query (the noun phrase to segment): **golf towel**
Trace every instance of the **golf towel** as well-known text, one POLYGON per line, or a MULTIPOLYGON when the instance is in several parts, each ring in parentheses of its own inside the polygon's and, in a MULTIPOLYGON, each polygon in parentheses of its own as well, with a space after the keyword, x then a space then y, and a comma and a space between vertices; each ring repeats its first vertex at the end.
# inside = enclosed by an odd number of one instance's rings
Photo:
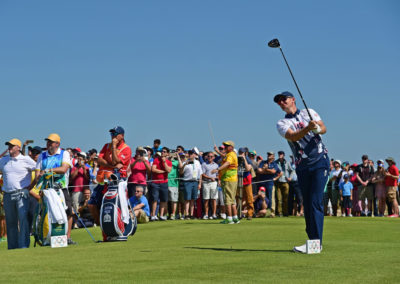
POLYGON ((46 197, 48 201, 49 207, 49 217, 52 223, 65 224, 67 224, 68 221, 64 205, 64 196, 62 191, 60 189, 60 196, 54 189, 50 188, 49 189, 43 190, 43 192, 46 197))
POLYGON ((125 181, 120 181, 118 185, 118 192, 121 209, 121 215, 122 221, 126 224, 130 223, 129 222, 129 218, 130 218, 127 200, 126 192, 127 186, 127 182, 125 181))

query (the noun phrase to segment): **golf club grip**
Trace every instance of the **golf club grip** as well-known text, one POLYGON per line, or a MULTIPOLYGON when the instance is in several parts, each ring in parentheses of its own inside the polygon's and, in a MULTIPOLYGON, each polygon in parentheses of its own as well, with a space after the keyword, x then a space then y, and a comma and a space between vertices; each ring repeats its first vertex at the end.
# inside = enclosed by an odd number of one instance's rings
POLYGON ((290 67, 288 63, 281 47, 279 47, 280 50, 285 62, 287 67, 294 82, 300 96, 304 105, 309 116, 311 121, 313 120, 313 119, 309 110, 307 106, 299 88, 292 72, 290 67))

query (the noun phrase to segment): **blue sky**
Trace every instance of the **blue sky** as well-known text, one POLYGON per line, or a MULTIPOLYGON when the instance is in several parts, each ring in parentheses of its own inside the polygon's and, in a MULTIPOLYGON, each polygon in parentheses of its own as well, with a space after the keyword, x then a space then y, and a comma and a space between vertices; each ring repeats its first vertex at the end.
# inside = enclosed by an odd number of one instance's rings
POLYGON ((276 121, 284 115, 272 101, 273 95, 287 89, 299 97, 279 51, 266 47, 267 40, 278 37, 297 81, 309 107, 318 111, 328 128, 324 140, 332 157, 352 162, 359 161, 362 154, 368 153, 373 160, 392 156, 399 161, 398 130, 400 39, 400 3, 396 1, 76 1, 2 1, 0 3, 0 80, 2 135, 4 142, 15 136, 22 140, 33 138, 38 145, 45 145, 42 139, 52 132, 60 133, 63 147, 99 148, 109 140, 108 129, 116 125, 125 127, 127 143, 133 147, 152 144, 153 138, 160 138, 165 145, 174 147, 180 143, 188 148, 196 146, 204 150, 212 149, 212 142, 207 125, 210 120, 217 141, 234 140, 238 146, 247 146, 263 155, 269 150, 290 150, 276 130, 276 121))

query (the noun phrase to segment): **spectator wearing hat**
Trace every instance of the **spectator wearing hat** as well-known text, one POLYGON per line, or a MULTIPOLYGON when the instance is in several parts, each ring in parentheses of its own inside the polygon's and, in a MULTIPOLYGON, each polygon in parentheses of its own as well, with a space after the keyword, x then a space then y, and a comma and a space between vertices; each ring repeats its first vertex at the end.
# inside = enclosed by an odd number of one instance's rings
POLYGON ((224 154, 221 163, 220 167, 218 169, 219 174, 219 178, 221 182, 221 186, 224 194, 224 201, 227 218, 220 223, 225 224, 235 224, 240 223, 237 213, 236 202, 235 198, 236 198, 238 178, 237 174, 238 164, 238 159, 236 154, 234 151, 234 147, 235 145, 233 141, 227 141, 223 142, 225 153, 220 152, 222 158, 222 154, 224 154))
POLYGON ((188 153, 189 157, 185 162, 180 170, 182 176, 184 188, 185 212, 185 218, 188 219, 191 217, 194 218, 194 203, 198 197, 198 192, 201 188, 201 177, 203 173, 201 165, 199 161, 195 159, 196 157, 196 152, 193 150, 189 150, 188 153))
MULTIPOLYGON (((67 208, 66 210, 66 214, 68 218, 68 244, 71 245, 76 243, 71 240, 71 231, 73 220, 72 201, 68 190, 69 176, 69 169, 72 167, 70 153, 60 148, 60 137, 57 133, 52 133, 45 139, 47 142, 47 151, 42 152, 38 159, 36 166, 36 178, 40 178, 43 176, 51 175, 53 181, 61 186, 67 208)), ((48 185, 40 179, 37 187, 44 190, 48 185)))
POLYGON ((130 164, 132 152, 130 147, 125 142, 125 131, 121 126, 117 126, 109 130, 111 140, 110 143, 106 143, 103 147, 98 156, 97 162, 99 166, 96 178, 98 185, 94 188, 90 199, 88 203, 88 206, 96 224, 100 225, 99 218, 100 208, 102 203, 102 199, 105 192, 105 188, 104 184, 105 180, 110 178, 111 174, 116 173, 123 180, 127 179, 127 170, 130 164))
POLYGON ((256 216, 257 218, 261 217, 265 217, 267 214, 267 208, 268 200, 266 196, 266 191, 265 187, 261 186, 262 187, 259 187, 258 193, 253 197, 255 206, 256 216))
POLYGON ((371 182, 374 172, 374 168, 370 165, 369 160, 367 155, 362 155, 362 164, 359 165, 356 171, 358 181, 360 185, 358 189, 359 191, 359 196, 362 205, 362 209, 361 216, 372 216, 372 208, 374 196, 373 191, 373 186, 371 182), (368 209, 366 205, 366 198, 368 202, 368 209), (368 210, 367 215, 364 211, 368 210))
POLYGON ((159 212, 160 220, 165 221, 168 219, 165 215, 167 213, 168 191, 168 175, 172 168, 172 163, 168 158, 170 151, 168 147, 163 147, 161 153, 159 152, 156 153, 152 166, 152 179, 153 179, 151 187, 151 221, 157 221, 158 217, 156 216, 156 212, 158 200, 160 200, 160 210, 159 212))
POLYGON ((392 211, 389 217, 398 217, 399 215, 399 211, 397 199, 397 191, 399 175, 399 171, 396 165, 395 160, 391 157, 389 157, 385 159, 389 166, 387 170, 386 169, 385 180, 385 184, 387 188, 387 198, 391 206, 392 211))
MULTIPOLYGON (((30 191, 29 202, 28 220, 29 222, 29 231, 32 231, 32 228, 34 216, 36 211, 36 207, 40 199, 39 190, 35 185, 30 191)), ((42 148, 38 146, 34 146, 36 147, 28 147, 29 158, 30 157, 34 162, 35 160, 35 166, 42 151, 42 148)), ((32 171, 32 175, 31 180, 34 181, 36 177, 36 171, 32 171)))
POLYGON ((175 220, 176 212, 177 208, 177 204, 179 200, 179 172, 183 165, 180 158, 180 151, 175 151, 175 153, 171 153, 171 155, 169 158, 172 164, 172 168, 169 174, 168 175, 168 199, 170 203, 171 207, 171 211, 170 218, 171 220, 175 220))
POLYGON ((218 190, 218 177, 215 171, 218 167, 218 164, 214 162, 215 156, 214 152, 208 152, 206 156, 206 162, 202 164, 202 186, 203 184, 202 191, 202 197, 203 195, 205 213, 202 219, 216 219, 217 217, 216 212, 217 208, 218 190), (209 210, 209 205, 211 202, 211 207, 212 213, 210 217, 208 216, 209 210))
POLYGON ((377 165, 378 165, 378 169, 377 170, 374 174, 371 181, 375 186, 375 195, 378 200, 378 213, 379 211, 378 217, 383 217, 385 212, 386 206, 386 187, 385 183, 386 173, 384 166, 384 164, 382 160, 378 160, 377 165))
POLYGON ((352 201, 352 214, 355 216, 360 216, 361 214, 361 202, 359 199, 359 195, 358 186, 359 184, 356 171, 358 166, 358 164, 354 163, 350 165, 349 174, 349 179, 352 184, 353 184, 352 201))
POLYGON ((282 174, 280 170, 275 161, 275 154, 271 151, 267 153, 267 159, 262 161, 261 162, 257 170, 259 181, 259 188, 263 186, 266 190, 266 194, 268 199, 268 209, 270 217, 275 217, 275 189, 274 182, 279 179, 282 174))
POLYGON ((24 156, 20 153, 21 147, 21 141, 15 138, 5 143, 8 147, 9 154, 0 159, 0 170, 3 175, 3 183, 2 190, 4 193, 3 201, 6 221, 6 228, 8 236, 8 249, 24 248, 28 248, 30 244, 30 234, 28 217, 29 205, 29 192, 33 187, 36 182, 31 180, 31 173, 35 170, 36 166, 35 162, 28 156, 24 156))
POLYGON ((289 216, 288 207, 289 186, 289 182, 291 181, 290 172, 292 172, 290 164, 285 159, 285 153, 282 151, 278 151, 278 158, 275 162, 282 174, 276 182, 275 182, 277 206, 277 214, 280 216, 289 216))
POLYGON ((147 185, 147 180, 151 173, 151 166, 149 162, 146 158, 147 151, 142 147, 137 147, 135 152, 135 156, 131 158, 130 165, 130 170, 131 172, 128 179, 128 199, 135 195, 137 185, 138 186, 142 187, 145 195, 146 191, 147 185))
POLYGON ((351 182, 350 183, 348 174, 344 174, 343 177, 343 182, 339 182, 339 188, 341 199, 342 207, 344 212, 342 213, 342 217, 346 216, 347 215, 348 217, 352 217, 351 211, 352 205, 352 194, 353 186, 351 182))
POLYGON ((77 158, 75 166, 72 168, 70 176, 70 188, 71 193, 72 205, 76 212, 78 211, 79 205, 83 198, 83 193, 84 189, 88 188, 90 180, 90 170, 86 163, 86 152, 81 152, 77 154, 77 158))

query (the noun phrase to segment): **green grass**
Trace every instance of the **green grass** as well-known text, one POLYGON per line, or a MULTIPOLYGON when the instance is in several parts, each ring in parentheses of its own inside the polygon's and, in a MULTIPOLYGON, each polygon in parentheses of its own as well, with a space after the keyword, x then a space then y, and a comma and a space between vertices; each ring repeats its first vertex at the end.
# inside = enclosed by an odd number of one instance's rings
MULTIPOLYGON (((310 282, 333 283, 398 283, 400 258, 400 219, 380 218, 341 218, 329 217, 325 219, 324 245, 323 252, 318 255, 303 255, 290 252, 293 246, 302 244, 306 238, 304 218, 285 218, 244 220, 239 225, 222 225, 216 220, 173 221, 152 223, 140 225, 135 235, 126 242, 94 243, 83 229, 72 231, 73 238, 79 245, 55 249, 44 247, 7 251, 5 242, 0 243, 1 266, 0 283, 20 282, 29 283, 77 283, 108 283, 117 282, 160 283, 216 282, 239 283, 306 283, 310 282)), ((92 228, 91 231, 97 239, 101 238, 100 228, 92 228)))

